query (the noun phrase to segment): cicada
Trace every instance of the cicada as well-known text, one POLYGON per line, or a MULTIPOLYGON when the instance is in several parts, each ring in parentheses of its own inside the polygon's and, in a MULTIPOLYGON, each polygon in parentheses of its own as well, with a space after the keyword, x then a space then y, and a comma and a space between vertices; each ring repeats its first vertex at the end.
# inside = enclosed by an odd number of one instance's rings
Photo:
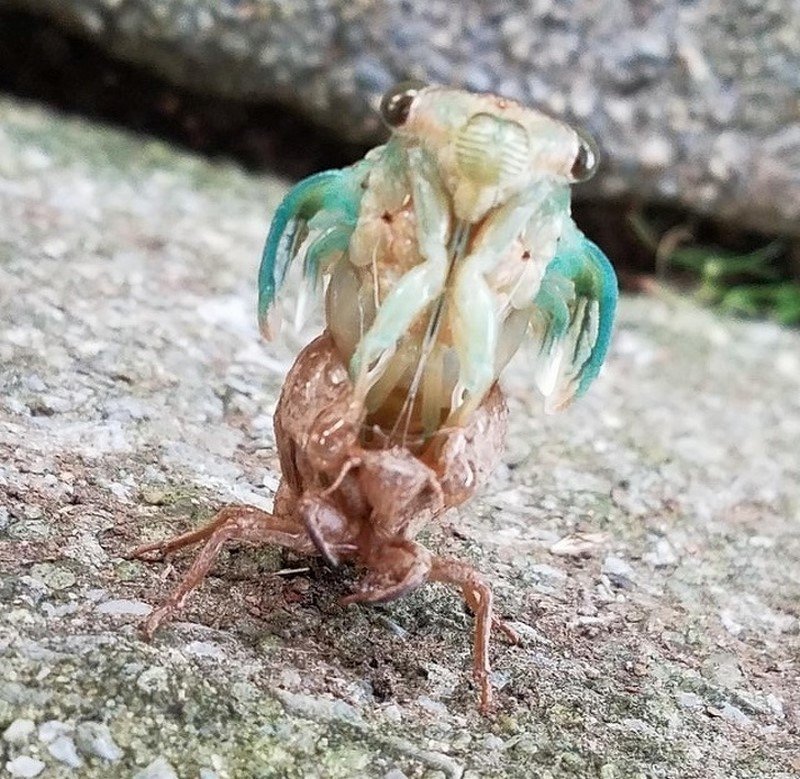
POLYGON ((224 507, 208 525, 168 541, 142 546, 133 555, 166 554, 191 543, 206 542, 182 583, 144 625, 148 636, 181 606, 208 573, 222 545, 229 541, 278 544, 302 555, 319 554, 331 565, 352 561, 365 573, 345 602, 385 602, 407 593, 430 580, 456 585, 476 616, 474 667, 483 712, 491 706, 489 638, 494 623, 516 642, 515 632, 494 617, 491 588, 469 564, 432 554, 415 539, 424 526, 474 495, 502 455, 507 411, 496 379, 510 358, 527 339, 536 355, 532 376, 550 408, 560 408, 585 391, 598 373, 609 344, 617 296, 615 273, 602 251, 582 234, 570 217, 570 185, 590 176, 598 158, 591 140, 567 124, 502 97, 406 83, 384 95, 380 110, 392 138, 351 167, 319 173, 295 185, 277 209, 267 238, 259 274, 259 319, 265 336, 275 333, 279 292, 293 263, 301 265, 310 295, 325 281, 325 332, 302 351, 286 379, 274 418, 282 476, 272 513, 244 505, 224 507))

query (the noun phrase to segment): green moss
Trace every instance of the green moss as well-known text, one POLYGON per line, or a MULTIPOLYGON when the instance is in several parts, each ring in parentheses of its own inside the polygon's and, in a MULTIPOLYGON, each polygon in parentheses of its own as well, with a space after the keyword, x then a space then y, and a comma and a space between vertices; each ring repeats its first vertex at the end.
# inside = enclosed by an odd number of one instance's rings
POLYGON ((776 241, 749 251, 734 251, 716 246, 689 242, 675 245, 670 251, 663 253, 664 241, 641 213, 632 213, 630 222, 638 238, 658 256, 659 270, 665 273, 672 271, 688 272, 694 284, 694 293, 697 299, 726 313, 750 317, 769 317, 787 325, 800 325, 800 280, 792 273, 791 248, 787 242, 776 241))
MULTIPOLYGON (((327 726, 288 714, 281 705, 261 689, 231 684, 221 669, 214 673, 210 667, 146 666, 147 657, 133 648, 115 653, 91 652, 80 660, 55 660, 47 681, 58 696, 44 700, 35 694, 39 664, 18 655, 3 671, 16 679, 12 688, 0 686, 0 724, 24 715, 39 723, 49 719, 71 722, 96 719, 108 723, 115 743, 126 753, 122 762, 113 765, 116 772, 147 764, 156 755, 162 755, 188 775, 196 775, 200 768, 221 760, 232 775, 274 775, 303 777, 317 774, 320 767, 324 776, 343 777, 360 775, 375 760, 375 745, 367 741, 356 747, 347 725, 340 735, 337 724, 327 726)), ((85 777, 107 776, 110 764, 98 757, 88 757, 85 777)))

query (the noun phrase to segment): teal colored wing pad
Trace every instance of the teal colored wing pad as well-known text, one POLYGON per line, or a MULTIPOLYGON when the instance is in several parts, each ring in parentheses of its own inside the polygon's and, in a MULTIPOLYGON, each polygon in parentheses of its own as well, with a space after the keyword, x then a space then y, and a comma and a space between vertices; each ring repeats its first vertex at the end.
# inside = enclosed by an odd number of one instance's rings
POLYGON ((321 172, 305 179, 291 189, 276 210, 264 248, 258 276, 258 314, 260 326, 265 330, 267 317, 285 278, 290 265, 305 243, 304 276, 315 284, 322 264, 332 253, 346 250, 357 221, 363 189, 362 184, 370 168, 368 161, 362 161, 346 169, 321 172), (306 238, 312 238, 306 245, 306 238))
POLYGON ((613 267, 603 252, 569 220, 560 238, 556 255, 548 265, 539 291, 534 301, 537 309, 534 319, 534 330, 539 340, 540 374, 550 378, 544 382, 543 392, 547 395, 557 392, 561 397, 556 405, 563 405, 574 397, 584 394, 599 372, 608 351, 618 296, 617 280, 613 267))

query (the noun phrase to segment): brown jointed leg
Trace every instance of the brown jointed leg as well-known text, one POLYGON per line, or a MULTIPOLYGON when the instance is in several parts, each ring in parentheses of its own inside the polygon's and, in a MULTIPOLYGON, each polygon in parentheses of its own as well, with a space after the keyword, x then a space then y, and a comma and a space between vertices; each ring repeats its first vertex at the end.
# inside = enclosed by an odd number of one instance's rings
POLYGON ((492 703, 492 692, 490 676, 489 646, 492 626, 500 627, 513 643, 517 643, 519 639, 516 633, 493 616, 493 597, 491 589, 472 567, 458 560, 434 557, 432 561, 429 580, 452 584, 460 587, 465 601, 474 614, 476 622, 475 629, 473 663, 473 673, 480 690, 480 711, 485 715, 489 713, 492 703))
POLYGON ((519 634, 504 621, 495 615, 492 615, 492 628, 498 630, 503 633, 510 644, 515 645, 519 644, 521 641, 519 634))
POLYGON ((157 561, 186 546, 190 546, 206 539, 211 535, 223 524, 229 520, 229 516, 224 508, 215 515, 213 519, 203 526, 173 537, 141 545, 132 550, 124 556, 128 559, 136 558, 157 561))
POLYGON ((338 565, 340 558, 351 555, 357 551, 356 539, 359 525, 349 521, 338 507, 321 496, 305 494, 297 504, 297 514, 304 524, 305 531, 317 550, 332 567, 338 565))
POLYGON ((152 612, 144 623, 142 628, 146 638, 151 638, 158 626, 181 609, 191 592, 199 586, 208 573, 225 543, 231 541, 243 541, 255 544, 272 544, 291 549, 302 554, 313 554, 315 549, 308 537, 293 522, 280 519, 267 512, 248 506, 231 506, 223 509, 205 526, 160 543, 144 545, 134 550, 130 556, 137 557, 156 551, 163 555, 187 545, 208 539, 192 564, 187 574, 164 603, 152 612))

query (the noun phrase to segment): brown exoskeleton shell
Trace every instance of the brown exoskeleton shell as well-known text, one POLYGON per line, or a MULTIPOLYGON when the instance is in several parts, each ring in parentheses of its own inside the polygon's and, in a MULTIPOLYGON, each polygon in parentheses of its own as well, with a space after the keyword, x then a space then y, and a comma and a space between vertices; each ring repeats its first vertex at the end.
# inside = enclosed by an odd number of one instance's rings
MULTIPOLYGON (((491 704, 488 652, 492 615, 492 591, 475 570, 460 561, 434 556, 414 540, 423 525, 473 496, 499 460, 506 431, 506 406, 496 384, 463 426, 438 432, 418 454, 398 445, 382 449, 377 435, 374 448, 361 442, 371 438, 363 428, 364 409, 354 401, 352 383, 330 336, 326 333, 309 344, 301 353, 287 376, 275 415, 275 431, 282 472, 272 514, 246 505, 224 507, 208 525, 169 540, 142 546, 132 552, 133 556, 165 555, 184 546, 206 541, 186 576, 164 604, 152 612, 143 627, 148 637, 183 605, 186 598, 205 578, 224 542, 237 540, 258 544, 277 544, 303 554, 320 554, 331 564, 349 560, 366 572, 346 602, 382 602, 396 598, 431 580, 457 585, 476 616, 474 673, 481 690, 481 709, 486 712, 491 704)), ((514 632, 498 622, 498 626, 515 642, 514 632)))

